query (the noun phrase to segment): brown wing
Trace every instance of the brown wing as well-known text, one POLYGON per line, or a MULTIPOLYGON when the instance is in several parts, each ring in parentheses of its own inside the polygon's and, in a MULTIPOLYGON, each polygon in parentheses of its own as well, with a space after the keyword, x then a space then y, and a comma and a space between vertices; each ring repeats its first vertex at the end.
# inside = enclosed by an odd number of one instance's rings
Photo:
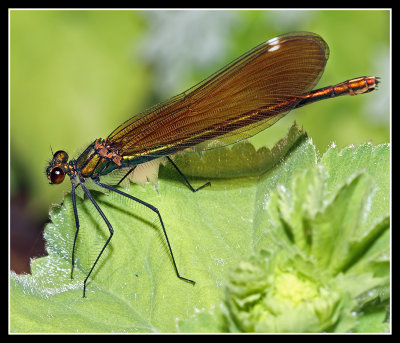
POLYGON ((191 147, 196 151, 205 149, 203 142, 218 138, 224 146, 249 137, 270 126, 292 109, 305 93, 313 89, 323 73, 329 54, 329 48, 321 37, 313 33, 297 32, 276 37, 259 45, 189 90, 147 110, 131 118, 111 133, 107 139, 110 146, 117 148, 124 156, 153 155, 167 155, 191 147))

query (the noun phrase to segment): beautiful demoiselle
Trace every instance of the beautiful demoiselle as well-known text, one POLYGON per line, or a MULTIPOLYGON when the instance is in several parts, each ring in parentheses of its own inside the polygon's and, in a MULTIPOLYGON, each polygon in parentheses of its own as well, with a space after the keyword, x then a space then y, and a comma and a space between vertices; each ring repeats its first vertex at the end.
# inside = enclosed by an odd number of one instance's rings
POLYGON ((272 125, 291 110, 319 100, 342 95, 355 95, 372 91, 379 82, 377 77, 360 77, 331 86, 312 91, 322 75, 329 56, 329 48, 325 41, 317 34, 305 32, 296 32, 279 36, 257 46, 187 91, 132 117, 116 129, 105 139, 98 138, 84 150, 77 159, 68 160, 68 154, 63 151, 56 151, 45 172, 51 184, 60 184, 68 174, 72 185, 72 198, 76 229, 72 251, 71 279, 73 275, 75 246, 79 230, 79 221, 76 203, 76 187, 81 186, 84 193, 90 200, 108 227, 109 236, 84 280, 83 297, 85 296, 87 282, 100 257, 112 238, 114 230, 111 224, 85 185, 88 178, 101 188, 118 193, 147 207, 157 214, 172 260, 178 278, 193 284, 196 282, 180 276, 162 218, 157 208, 110 185, 101 182, 99 178, 117 170, 124 170, 124 176, 118 181, 117 185, 139 165, 165 155, 194 192, 210 183, 194 189, 175 164, 168 156, 187 149, 193 152, 207 149, 206 142, 215 139, 219 140, 220 146, 234 143, 247 138, 272 125))

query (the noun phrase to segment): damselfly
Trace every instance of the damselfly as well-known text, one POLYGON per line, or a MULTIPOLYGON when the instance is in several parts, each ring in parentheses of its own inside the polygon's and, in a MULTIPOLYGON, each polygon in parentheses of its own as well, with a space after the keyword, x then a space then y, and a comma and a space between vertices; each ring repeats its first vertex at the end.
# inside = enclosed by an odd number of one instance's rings
POLYGON ((221 146, 231 144, 250 137, 272 125, 291 110, 323 99, 345 95, 355 95, 373 91, 379 82, 377 77, 359 77, 341 83, 316 90, 312 90, 319 80, 323 72, 329 56, 329 48, 325 41, 317 34, 305 32, 296 32, 279 36, 262 43, 187 91, 132 117, 116 129, 105 139, 97 139, 85 149, 77 159, 69 160, 68 154, 63 151, 56 151, 46 170, 47 176, 51 184, 60 184, 68 174, 72 185, 72 199, 76 228, 72 250, 71 278, 73 277, 75 248, 79 229, 79 220, 76 203, 76 187, 80 186, 85 194, 90 200, 108 227, 109 236, 94 262, 84 281, 83 290, 83 298, 85 295, 87 282, 100 257, 112 238, 114 231, 111 224, 85 185, 86 180, 91 179, 98 187, 120 194, 145 206, 157 214, 172 260, 178 278, 193 284, 196 282, 180 275, 160 212, 156 207, 101 181, 101 177, 118 169, 127 170, 117 185, 139 165, 162 156, 167 157, 193 192, 211 184, 207 183, 197 189, 193 188, 169 156, 190 148, 190 151, 201 151, 207 149, 207 142, 217 138, 221 146))

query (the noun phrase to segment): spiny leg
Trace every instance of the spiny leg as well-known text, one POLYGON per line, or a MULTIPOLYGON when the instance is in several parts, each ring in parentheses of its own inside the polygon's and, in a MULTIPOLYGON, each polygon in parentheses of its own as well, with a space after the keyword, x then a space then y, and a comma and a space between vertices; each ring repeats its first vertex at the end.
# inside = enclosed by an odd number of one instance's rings
POLYGON ((134 171, 137 166, 138 165, 136 165, 132 167, 121 179, 116 185, 117 186, 119 186, 124 179, 132 172, 134 171))
POLYGON ((137 198, 106 184, 100 183, 98 179, 93 179, 96 185, 117 193, 137 202, 145 206, 157 214, 158 217, 161 224, 162 228, 168 247, 172 260, 177 276, 180 279, 190 283, 195 284, 195 281, 186 278, 181 276, 179 273, 174 257, 170 243, 168 238, 162 218, 158 209, 152 205, 141 200, 137 198))
POLYGON ((167 158, 174 167, 178 172, 188 186, 191 190, 192 192, 196 192, 201 189, 207 186, 211 186, 211 184, 212 183, 208 182, 197 188, 196 189, 192 187, 192 186, 184 175, 179 169, 175 163, 172 160, 168 155, 167 158))
POLYGON ((75 190, 77 186, 75 186, 75 179, 71 179, 72 189, 72 201, 74 214, 76 227, 76 230, 74 238, 72 253, 71 273, 71 279, 73 279, 73 272, 75 263, 75 259, 74 257, 76 242, 79 230, 79 221, 77 209, 76 204, 76 194, 75 190))
POLYGON ((87 281, 96 265, 100 257, 112 238, 114 231, 110 223, 90 193, 83 184, 81 182, 81 186, 83 190, 90 200, 105 222, 109 230, 110 234, 110 235, 100 252, 90 270, 84 281, 83 297, 85 298, 86 285, 87 281))

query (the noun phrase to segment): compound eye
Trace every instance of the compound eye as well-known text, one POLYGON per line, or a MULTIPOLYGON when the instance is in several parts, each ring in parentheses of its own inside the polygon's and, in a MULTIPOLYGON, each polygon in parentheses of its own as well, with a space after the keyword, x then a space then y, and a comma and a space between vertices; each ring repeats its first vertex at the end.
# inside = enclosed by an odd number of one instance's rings
POLYGON ((65 173, 62 168, 56 167, 52 169, 50 175, 50 180, 52 184, 58 184, 62 183, 65 177, 65 173))

